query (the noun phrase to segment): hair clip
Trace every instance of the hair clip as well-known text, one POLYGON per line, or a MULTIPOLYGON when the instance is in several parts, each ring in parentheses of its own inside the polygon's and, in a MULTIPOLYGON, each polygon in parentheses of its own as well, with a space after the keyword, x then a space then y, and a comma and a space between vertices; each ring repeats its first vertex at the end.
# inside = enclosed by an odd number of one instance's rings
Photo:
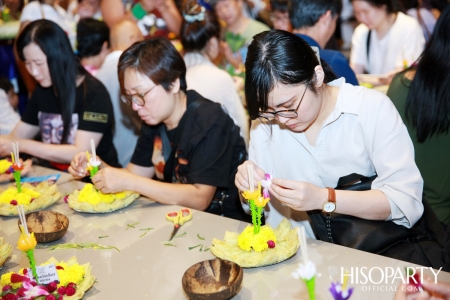
POLYGON ((311 46, 311 47, 315 54, 317 59, 318 59, 319 65, 321 65, 320 55, 319 48, 315 46, 311 46))
POLYGON ((183 13, 183 16, 185 20, 189 23, 192 23, 196 21, 200 22, 204 20, 205 18, 205 11, 206 11, 205 7, 201 6, 200 7, 200 12, 196 14, 189 14, 200 5, 196 4, 195 6, 188 11, 188 13, 183 13))

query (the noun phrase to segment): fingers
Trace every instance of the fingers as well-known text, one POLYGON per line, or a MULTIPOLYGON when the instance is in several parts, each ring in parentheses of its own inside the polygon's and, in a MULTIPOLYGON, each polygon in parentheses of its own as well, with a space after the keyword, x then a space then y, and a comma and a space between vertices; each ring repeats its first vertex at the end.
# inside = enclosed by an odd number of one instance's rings
POLYGON ((266 179, 265 178, 265 174, 263 170, 257 166, 254 162, 250 161, 245 161, 243 164, 238 167, 238 171, 235 177, 235 184, 238 189, 242 191, 247 190, 250 188, 248 176, 248 172, 247 167, 249 165, 253 165, 254 172, 253 173, 255 187, 257 187, 257 185, 258 181, 266 179))
POLYGON ((423 288, 430 292, 438 294, 444 297, 444 299, 450 299, 450 284, 443 283, 439 282, 435 283, 432 281, 428 279, 427 279, 422 282, 423 288))

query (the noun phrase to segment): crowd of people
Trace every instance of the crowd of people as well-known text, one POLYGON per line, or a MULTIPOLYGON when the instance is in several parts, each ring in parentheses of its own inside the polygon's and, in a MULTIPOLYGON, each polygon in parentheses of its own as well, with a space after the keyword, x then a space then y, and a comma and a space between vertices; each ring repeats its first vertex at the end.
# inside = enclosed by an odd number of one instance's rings
MULTIPOLYGON (((0 156, 8 156, 13 141, 19 141, 21 152, 36 158, 46 166, 69 172, 77 179, 87 177, 85 152, 93 139, 102 164, 99 171, 91 180, 98 190, 108 194, 130 189, 163 204, 177 204, 248 222, 247 205, 239 198, 239 191, 250 189, 247 166, 254 165, 256 182, 272 175, 271 199, 264 213, 266 223, 276 226, 285 217, 294 225, 304 226, 310 238, 321 238, 314 212, 330 216, 334 214, 374 222, 380 221, 409 231, 426 229, 431 253, 411 254, 409 261, 439 268, 435 262, 449 264, 447 247, 450 222, 450 162, 448 158, 450 115, 450 5, 444 0, 427 1, 361 0, 344 1, 353 11, 358 24, 354 30, 349 56, 332 46, 342 18, 343 4, 341 0, 213 0, 209 1, 143 0, 73 0, 64 10, 58 0, 36 0, 25 4, 11 0, 4 5, 22 7, 10 16, 21 21, 19 32, 14 42, 15 65, 30 97, 21 117, 17 112, 17 88, 5 78, 0 78, 1 119, 0 124, 0 156), (368 74, 389 85, 387 94, 359 85, 359 74, 368 74), (361 176, 347 184, 343 182, 355 174, 361 176), (370 186, 359 187, 368 179, 370 186), (444 238, 437 237, 437 232, 444 232, 444 238), (331 201, 333 209, 323 207, 331 201)), ((398 258, 410 243, 416 250, 419 241, 406 240, 379 254, 398 258)))

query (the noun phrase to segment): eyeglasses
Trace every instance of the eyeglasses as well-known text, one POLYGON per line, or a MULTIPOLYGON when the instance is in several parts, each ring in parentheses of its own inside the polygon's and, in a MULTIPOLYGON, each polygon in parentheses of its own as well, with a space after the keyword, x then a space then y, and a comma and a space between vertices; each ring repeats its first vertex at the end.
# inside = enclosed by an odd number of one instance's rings
POLYGON ((141 94, 137 94, 130 95, 122 94, 121 96, 121 100, 128 105, 132 105, 133 102, 139 106, 144 106, 145 104, 145 98, 144 100, 145 95, 149 93, 152 89, 156 87, 158 85, 156 85, 154 86, 146 92, 141 94))
POLYGON ((291 109, 283 110, 272 112, 267 111, 265 112, 259 112, 259 116, 268 119, 272 119, 276 117, 278 115, 279 117, 290 118, 294 118, 298 116, 298 114, 297 110, 298 110, 303 99, 307 89, 308 89, 309 83, 306 86, 306 87, 298 105, 296 109, 291 109))

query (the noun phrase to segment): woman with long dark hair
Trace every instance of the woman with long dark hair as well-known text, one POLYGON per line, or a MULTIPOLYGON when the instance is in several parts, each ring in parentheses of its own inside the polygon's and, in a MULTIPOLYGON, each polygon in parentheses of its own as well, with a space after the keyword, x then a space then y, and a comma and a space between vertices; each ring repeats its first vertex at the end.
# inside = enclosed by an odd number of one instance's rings
MULTIPOLYGON (((293 225, 305 226, 310 236, 342 245, 430 266, 435 259, 444 259, 444 247, 434 244, 436 252, 430 252, 429 247, 425 255, 409 237, 417 237, 428 224, 428 206, 422 202, 423 180, 414 161, 414 149, 407 131, 397 111, 389 98, 380 92, 346 83, 342 78, 335 81, 326 64, 317 58, 314 51, 299 36, 280 30, 273 30, 255 36, 249 48, 246 64, 246 79, 245 88, 250 116, 253 121, 250 137, 249 160, 239 166, 235 181, 239 191, 249 190, 248 164, 255 168, 254 182, 266 179, 265 173, 271 174, 273 179, 270 187, 271 199, 266 207, 266 222, 275 227, 284 218, 288 218, 293 225)), ((436 222, 436 217, 430 214, 430 220, 436 222)))
POLYGON ((112 107, 109 95, 104 86, 96 79, 87 73, 76 58, 72 50, 66 34, 56 23, 48 20, 39 20, 28 24, 17 39, 17 48, 20 59, 24 61, 28 72, 34 77, 38 84, 32 95, 22 119, 9 136, 0 136, 0 142, 1 148, 0 155, 8 155, 11 151, 11 141, 19 141, 21 152, 49 161, 52 166, 62 170, 66 170, 70 161, 76 153, 90 149, 90 139, 94 139, 99 155, 103 154, 104 159, 113 165, 118 165, 116 151, 112 143, 112 128, 114 123, 112 107), (33 140, 39 133, 43 142, 33 140))
POLYGON ((417 65, 395 76, 388 90, 388 94, 397 108, 409 132, 415 148, 415 160, 424 180, 424 194, 440 220, 450 226, 450 176, 447 175, 450 169, 450 159, 449 155, 450 143, 450 93, 448 89, 450 84, 450 4, 447 4, 436 24, 434 32, 432 37, 418 61, 417 65))
MULTIPOLYGON (((125 169, 112 168, 104 164, 92 180, 96 188, 104 193, 112 193, 128 190, 134 191, 163 204, 176 204, 237 219, 243 219, 245 215, 240 204, 237 190, 233 183, 234 176, 237 168, 246 158, 245 144, 238 127, 220 105, 205 99, 194 90, 187 90, 185 77, 186 69, 183 59, 171 42, 163 38, 154 38, 133 45, 122 54, 119 61, 118 72, 121 87, 122 99, 136 111, 144 123, 131 161, 125 169)), ((87 175, 85 168, 86 158, 84 153, 79 153, 73 159, 69 171, 76 179, 87 175)))

